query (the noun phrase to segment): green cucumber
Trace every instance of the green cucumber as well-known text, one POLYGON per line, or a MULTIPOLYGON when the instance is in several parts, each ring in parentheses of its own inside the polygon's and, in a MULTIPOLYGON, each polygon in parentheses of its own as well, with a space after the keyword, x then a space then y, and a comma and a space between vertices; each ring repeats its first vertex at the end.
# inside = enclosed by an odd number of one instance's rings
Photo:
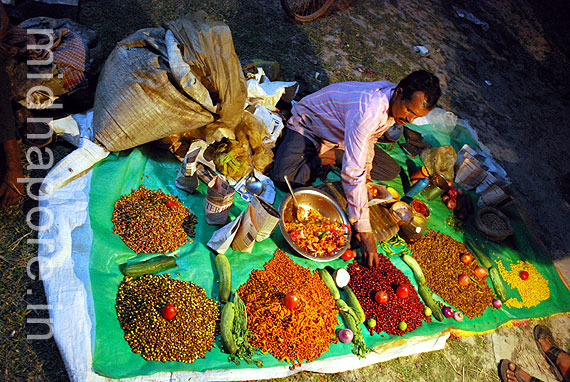
POLYGON ((124 264, 120 266, 121 273, 126 276, 136 277, 152 273, 156 273, 176 266, 176 259, 172 256, 160 256, 144 262, 133 264, 128 265, 124 264))
POLYGON ((233 329, 235 317, 236 310, 233 302, 227 302, 222 310, 221 318, 220 323, 220 329, 221 339, 227 354, 234 354, 237 350, 237 346, 234 339, 233 334, 233 329))
POLYGON ((425 285, 426 281, 426 279, 421 269, 421 268, 417 262, 412 256, 405 254, 403 256, 402 254, 402 259, 412 270, 418 285, 425 285))
POLYGON ((493 284, 496 293, 498 297, 503 303, 507 301, 508 297, 507 296, 506 290, 502 281, 500 277, 499 273, 497 269, 493 267, 492 266, 489 270, 489 275, 493 284))
POLYGON ((219 299, 221 302, 225 302, 229 300, 231 289, 231 269, 229 261, 224 254, 218 254, 215 259, 215 262, 218 273, 219 279, 219 299))
POLYGON ((470 239, 466 239, 465 244, 470 251, 475 255, 479 262, 481 266, 482 266, 489 269, 493 266, 493 264, 490 258, 485 254, 477 247, 475 245, 470 239))
POLYGON ((318 271, 321 278, 329 290, 332 296, 335 300, 339 300, 340 298, 340 293, 335 283, 330 274, 326 269, 322 268, 318 270, 318 271))
POLYGON ((339 298, 336 302, 337 309, 338 309, 342 317, 344 323, 347 328, 351 330, 354 334, 358 333, 360 329, 357 316, 353 309, 343 300, 339 298))
POLYGON ((431 291, 424 285, 418 287, 418 291, 424 302, 432 311, 433 316, 439 321, 441 322, 444 320, 444 316, 441 310, 438 306, 433 299, 431 291))
POLYGON ((343 288, 347 304, 352 308, 358 318, 358 319, 360 323, 364 323, 366 319, 366 317, 363 309, 356 296, 352 290, 349 286, 347 286, 343 288))

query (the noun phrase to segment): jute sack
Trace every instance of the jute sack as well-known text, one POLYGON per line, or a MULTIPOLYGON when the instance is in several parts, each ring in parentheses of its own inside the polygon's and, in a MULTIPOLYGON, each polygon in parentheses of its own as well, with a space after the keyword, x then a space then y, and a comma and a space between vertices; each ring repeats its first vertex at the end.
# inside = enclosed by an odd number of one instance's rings
POLYGON ((138 31, 118 43, 107 60, 100 75, 95 97, 93 120, 95 139, 110 151, 118 151, 130 148, 174 134, 185 132, 207 125, 215 119, 213 115, 179 88, 171 73, 168 58, 168 50, 165 40, 166 30, 162 28, 146 28, 138 31))

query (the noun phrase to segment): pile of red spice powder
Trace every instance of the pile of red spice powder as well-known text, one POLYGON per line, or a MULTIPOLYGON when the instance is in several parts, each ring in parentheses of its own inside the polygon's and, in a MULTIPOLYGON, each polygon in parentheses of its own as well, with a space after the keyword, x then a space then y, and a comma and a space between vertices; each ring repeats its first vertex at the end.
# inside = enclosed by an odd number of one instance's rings
POLYGON ((413 331, 423 324, 423 320, 430 322, 431 318, 425 316, 424 311, 425 307, 416 290, 409 280, 400 270, 395 267, 387 257, 379 255, 379 266, 375 268, 369 268, 356 262, 349 265, 348 270, 350 277, 350 286, 357 297, 365 313, 367 319, 373 319, 377 322, 374 328, 368 327, 371 334, 384 332, 390 335, 402 335, 407 332, 413 331), (408 298, 402 299, 396 295, 396 290, 399 285, 407 285, 409 289, 408 298), (375 293, 382 290, 388 294, 388 301, 382 305, 375 300, 375 293), (407 328, 403 331, 398 328, 399 323, 403 321, 407 324, 407 328))

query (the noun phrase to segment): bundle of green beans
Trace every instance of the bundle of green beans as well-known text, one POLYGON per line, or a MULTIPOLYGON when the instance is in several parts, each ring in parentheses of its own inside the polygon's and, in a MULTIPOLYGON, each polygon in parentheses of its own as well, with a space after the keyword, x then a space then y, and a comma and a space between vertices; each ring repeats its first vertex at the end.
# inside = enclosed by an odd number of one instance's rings
POLYGON ((400 255, 405 254, 411 254, 407 246, 406 241, 397 234, 389 239, 380 242, 380 246, 383 251, 389 256, 396 254, 400 255))

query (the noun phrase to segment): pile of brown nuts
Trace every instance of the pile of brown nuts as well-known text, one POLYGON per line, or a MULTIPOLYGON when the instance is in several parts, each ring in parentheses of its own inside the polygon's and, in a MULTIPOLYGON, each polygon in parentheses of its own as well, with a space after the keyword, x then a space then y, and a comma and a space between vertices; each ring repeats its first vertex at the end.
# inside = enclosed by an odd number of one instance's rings
POLYGON ((126 338, 133 352, 141 354, 144 359, 163 362, 172 361, 191 363, 200 358, 205 358, 205 353, 211 350, 214 345, 216 322, 219 316, 219 304, 212 298, 208 298, 204 289, 194 283, 171 279, 169 274, 157 275, 150 274, 137 278, 125 277, 120 285, 116 302, 117 315, 126 338), (174 319, 169 320, 163 317, 162 311, 167 304, 173 304, 175 311, 174 319))
POLYGON ((188 242, 188 236, 195 237, 195 228, 197 217, 188 210, 177 197, 166 194, 160 190, 151 190, 142 185, 127 195, 123 195, 115 204, 112 219, 114 225, 113 232, 120 235, 127 246, 137 253, 169 253, 188 242))
POLYGON ((474 259, 470 264, 465 264, 460 261, 462 254, 470 253, 464 244, 447 235, 430 229, 423 238, 409 245, 415 259, 420 266, 426 278, 427 286, 444 300, 470 318, 481 316, 487 307, 491 306, 495 294, 488 285, 486 278, 478 279, 475 275, 475 270, 479 265, 474 259), (472 281, 466 286, 461 286, 458 282, 459 277, 464 274, 472 281))

